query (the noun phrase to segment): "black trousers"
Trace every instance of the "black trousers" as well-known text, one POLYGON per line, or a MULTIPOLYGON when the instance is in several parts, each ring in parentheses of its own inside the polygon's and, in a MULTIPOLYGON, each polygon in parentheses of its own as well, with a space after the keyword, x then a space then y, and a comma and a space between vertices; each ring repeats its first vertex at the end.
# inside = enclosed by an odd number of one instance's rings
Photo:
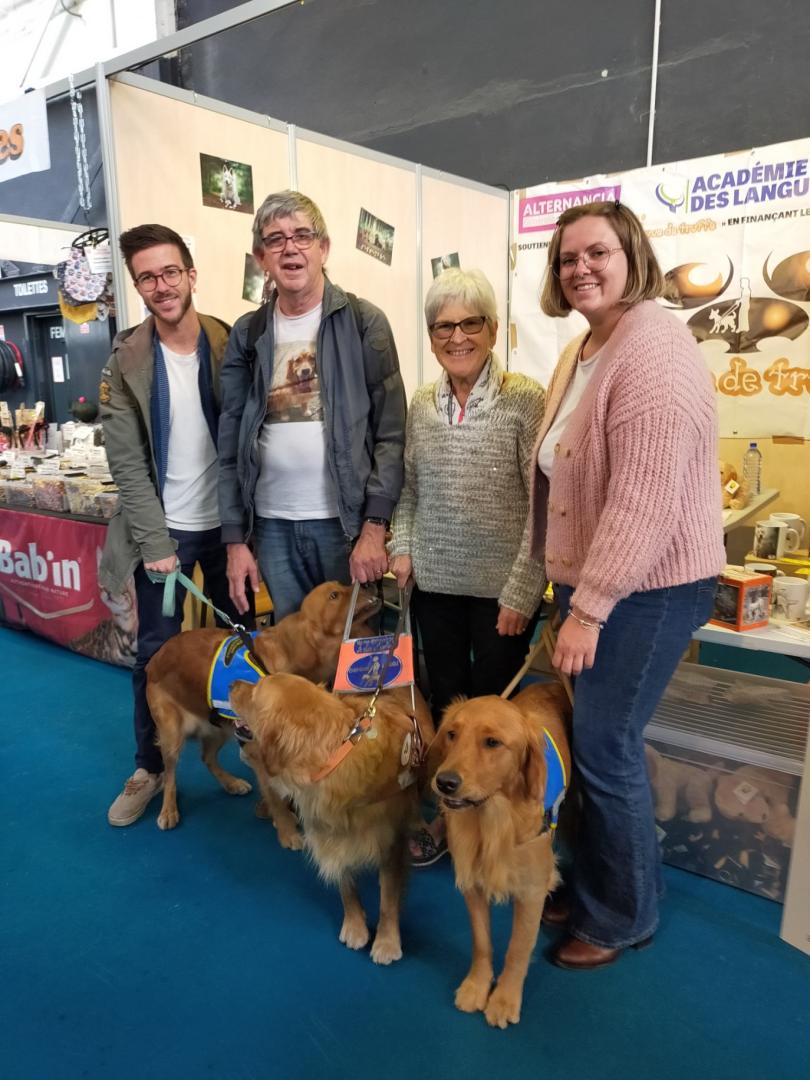
MULTIPOLYGON (((133 671, 134 709, 134 725, 136 746, 135 765, 156 774, 163 770, 162 755, 155 743, 156 729, 146 698, 146 666, 151 658, 168 639, 180 632, 186 591, 179 584, 176 589, 175 615, 168 619, 162 613, 163 585, 150 582, 142 563, 136 569, 134 576, 139 622, 136 660, 133 671)), ((249 628, 253 628, 253 594, 249 590, 250 613, 240 616, 229 598, 226 572, 227 552, 220 538, 220 528, 198 532, 188 532, 170 529, 170 535, 178 542, 177 555, 182 573, 191 578, 195 564, 200 564, 204 580, 204 591, 214 604, 233 619, 249 628)), ((217 618, 217 625, 226 625, 217 618)))
POLYGON ((417 626, 430 686, 431 706, 434 718, 438 723, 445 708, 458 694, 470 697, 502 693, 522 665, 537 621, 535 616, 522 634, 514 636, 500 636, 496 629, 499 608, 498 599, 423 592, 415 588, 412 597, 412 609, 417 626))

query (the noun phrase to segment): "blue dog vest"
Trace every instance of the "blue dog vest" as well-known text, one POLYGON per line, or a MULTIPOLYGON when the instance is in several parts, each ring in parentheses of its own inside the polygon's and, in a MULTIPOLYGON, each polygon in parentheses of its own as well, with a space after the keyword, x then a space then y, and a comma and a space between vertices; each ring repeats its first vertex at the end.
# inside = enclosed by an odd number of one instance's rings
MULTIPOLYGON (((240 680, 253 684, 257 683, 264 675, 246 653, 245 647, 239 636, 235 635, 224 640, 220 645, 212 662, 208 677, 207 692, 208 705, 226 719, 233 720, 239 719, 231 708, 229 699, 230 687, 235 681, 240 680)), ((254 631, 249 635, 252 641, 259 631, 254 631)))
POLYGON ((543 728, 544 742, 544 751, 547 770, 547 779, 544 802, 544 827, 555 829, 557 825, 560 807, 566 794, 567 780, 564 764, 559 750, 552 737, 547 730, 543 728))

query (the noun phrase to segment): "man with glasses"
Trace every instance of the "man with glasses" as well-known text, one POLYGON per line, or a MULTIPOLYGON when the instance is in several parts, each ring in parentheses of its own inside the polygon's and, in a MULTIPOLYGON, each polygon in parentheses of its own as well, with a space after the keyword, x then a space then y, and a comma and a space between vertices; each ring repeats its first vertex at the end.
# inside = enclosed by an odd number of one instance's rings
POLYGON ((319 583, 333 579, 366 582, 378 579, 389 569, 384 538, 402 486, 405 415, 405 395, 392 333, 386 316, 374 305, 345 292, 326 277, 324 266, 331 246, 324 218, 312 200, 296 191, 285 191, 268 196, 258 211, 253 226, 253 255, 275 287, 267 305, 243 317, 234 326, 222 371, 223 402, 219 441, 221 534, 228 547, 228 574, 232 599, 240 612, 247 607, 246 580, 256 590, 259 564, 278 618, 298 609, 304 596, 319 583))
POLYGON ((146 697, 145 665, 167 639, 180 631, 185 591, 178 587, 174 618, 162 616, 163 587, 149 580, 148 573, 165 574, 179 567, 188 576, 199 562, 207 592, 216 606, 237 617, 228 595, 225 551, 221 542, 217 492, 217 442, 219 411, 219 373, 230 327, 215 318, 198 314, 191 302, 196 273, 188 246, 174 230, 152 223, 131 229, 120 236, 120 249, 148 316, 141 324, 118 335, 100 385, 101 414, 110 469, 120 491, 121 510, 110 522, 99 574, 101 585, 112 593, 124 592, 133 573, 138 613, 137 655, 133 673, 136 769, 108 811, 109 824, 122 827, 136 821, 163 785, 163 763, 146 697))

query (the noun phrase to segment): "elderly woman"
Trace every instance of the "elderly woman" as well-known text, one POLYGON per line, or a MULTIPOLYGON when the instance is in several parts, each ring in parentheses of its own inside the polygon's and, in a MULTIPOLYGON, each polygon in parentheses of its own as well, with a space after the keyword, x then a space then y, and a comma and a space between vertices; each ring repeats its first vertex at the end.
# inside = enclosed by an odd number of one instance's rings
POLYGON ((493 351, 498 325, 493 289, 481 270, 448 269, 436 278, 427 294, 425 312, 432 350, 444 372, 438 380, 417 390, 409 410, 406 433, 404 485, 392 527, 391 568, 401 586, 414 577, 413 605, 431 689, 432 708, 437 721, 454 696, 502 693, 524 660, 544 585, 541 567, 529 555, 528 480, 533 445, 542 418, 544 394, 539 384, 521 374, 505 372, 493 351))
POLYGON ((544 558, 563 616, 554 663, 576 679, 573 725, 573 757, 583 809, 577 842, 570 904, 557 902, 545 914, 546 921, 567 922, 569 933, 553 954, 558 966, 585 970, 614 962, 625 948, 647 944, 658 924, 659 854, 642 734, 693 633, 710 616, 716 579, 725 562, 717 475, 717 427, 715 395, 709 374, 689 329, 652 300, 663 290, 663 276, 638 218, 620 202, 597 202, 564 211, 551 240, 541 308, 550 317, 579 312, 589 325, 563 352, 548 388, 548 405, 538 442, 533 491, 533 551, 544 558))

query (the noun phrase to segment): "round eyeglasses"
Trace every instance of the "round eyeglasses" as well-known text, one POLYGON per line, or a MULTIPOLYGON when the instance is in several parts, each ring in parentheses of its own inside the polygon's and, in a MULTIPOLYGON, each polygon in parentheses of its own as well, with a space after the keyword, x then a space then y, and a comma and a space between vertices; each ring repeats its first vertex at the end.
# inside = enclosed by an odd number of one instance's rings
POLYGON ((570 279, 576 272, 580 260, 582 260, 585 270, 600 271, 604 270, 609 262, 611 254, 623 250, 621 246, 612 249, 600 244, 595 244, 586 249, 583 253, 575 256, 567 253, 559 258, 558 263, 553 272, 562 280, 570 279))
POLYGON ((183 274, 188 272, 187 268, 182 268, 174 266, 168 266, 161 273, 157 274, 147 272, 140 275, 135 279, 135 284, 142 292, 153 292, 157 287, 158 281, 162 280, 167 287, 173 287, 179 284, 182 278, 183 274))
POLYGON ((464 335, 475 335, 481 332, 487 320, 485 316, 475 316, 466 318, 458 322, 440 321, 429 326, 429 331, 432 337, 438 340, 449 340, 453 335, 458 326, 464 335))
POLYGON ((276 252, 282 252, 289 240, 300 250, 305 250, 311 247, 318 235, 312 230, 304 228, 294 230, 290 235, 277 231, 262 237, 261 241, 265 251, 276 252))

